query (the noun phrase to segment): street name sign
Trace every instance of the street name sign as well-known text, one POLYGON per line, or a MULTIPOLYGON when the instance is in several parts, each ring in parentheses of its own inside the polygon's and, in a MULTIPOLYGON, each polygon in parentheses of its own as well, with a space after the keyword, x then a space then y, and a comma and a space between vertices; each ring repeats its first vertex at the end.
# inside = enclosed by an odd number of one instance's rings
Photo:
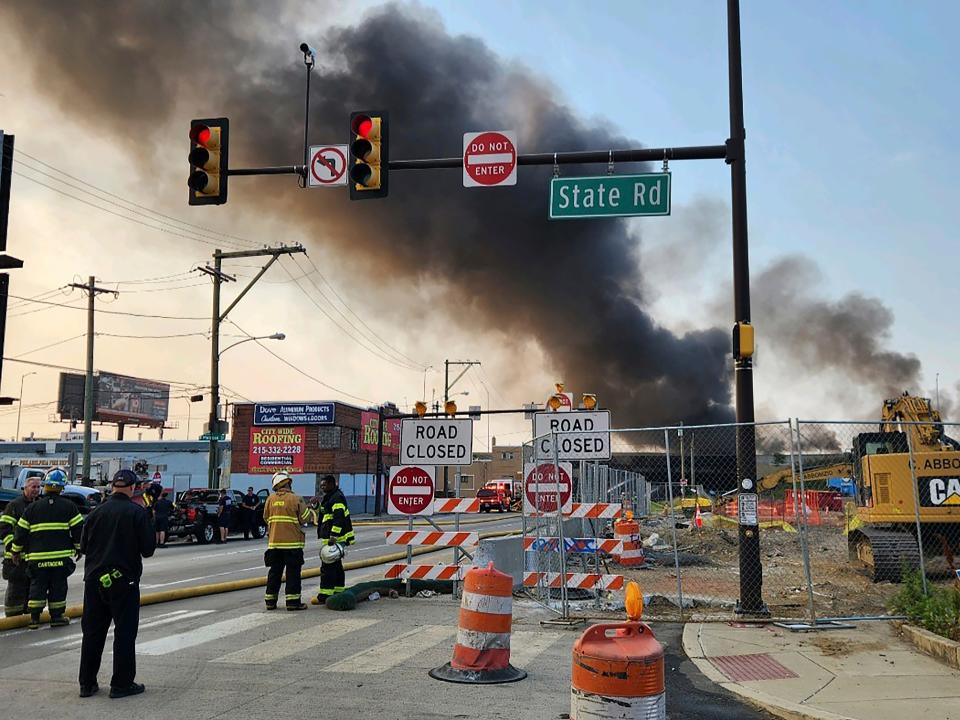
POLYGON ((550 433, 557 433, 557 457, 561 460, 609 460, 611 456, 610 429, 610 412, 605 410, 591 412, 581 411, 536 413, 534 417, 534 453, 537 460, 551 460, 553 456, 553 445, 550 433))
POLYGON ((416 515, 421 516, 433 514, 435 487, 435 468, 431 466, 395 466, 391 468, 387 494, 387 510, 389 515, 416 515))
POLYGON ((322 146, 311 146, 309 153, 310 159, 308 181, 308 187, 331 187, 347 185, 347 177, 346 173, 348 145, 324 145, 322 146))
POLYGON ((473 420, 453 418, 402 419, 401 426, 401 441, 400 464, 405 465, 432 465, 459 466, 472 465, 472 450, 473 420))
POLYGON ((225 434, 221 433, 205 433, 200 436, 200 441, 209 441, 213 440, 220 441, 225 441, 225 434))
POLYGON ((557 467, 551 463, 525 463, 524 468, 524 514, 557 514, 559 505, 564 513, 569 513, 572 509, 572 463, 561 462, 557 467), (559 469, 559 477, 555 470, 559 469))
POLYGON ((486 131, 480 132, 463 133, 463 187, 471 187, 513 186, 517 184, 517 154, 516 133, 512 131, 486 131))
POLYGON ((555 178, 551 179, 549 215, 550 219, 573 219, 640 216, 656 216, 671 215, 671 174, 666 172, 630 175, 609 175, 594 177, 575 177, 555 178))

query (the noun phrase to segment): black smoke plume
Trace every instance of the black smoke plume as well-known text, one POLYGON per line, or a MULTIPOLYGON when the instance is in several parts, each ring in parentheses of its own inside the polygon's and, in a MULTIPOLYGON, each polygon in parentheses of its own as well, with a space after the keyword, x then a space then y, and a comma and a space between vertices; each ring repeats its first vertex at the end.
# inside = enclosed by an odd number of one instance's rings
MULTIPOLYGON (((295 50, 301 40, 314 40, 321 53, 313 80, 312 139, 345 139, 350 110, 385 108, 391 113, 392 158, 458 156, 465 130, 517 129, 522 153, 638 146, 638 141, 577 117, 551 85, 525 69, 498 58, 477 38, 450 35, 431 14, 418 7, 390 5, 373 10, 354 26, 324 27, 322 5, 310 22, 316 37, 306 39, 293 22, 292 7, 249 2, 209 3, 133 0, 92 3, 44 3, 16 0, 0 11, 7 32, 18 35, 37 80, 36 88, 75 114, 77 122, 118 137, 134 128, 154 140, 148 153, 129 141, 144 163, 180 149, 189 117, 225 115, 231 118, 232 165, 291 164, 301 157, 303 67, 295 50)), ((464 190, 457 171, 394 172, 388 200, 351 204, 344 193, 298 191, 273 179, 232 183, 229 210, 239 205, 283 218, 340 251, 362 259, 372 277, 446 279, 446 304, 435 310, 515 339, 515 344, 534 336, 569 388, 594 391, 616 412, 618 424, 719 421, 731 418, 728 332, 716 328, 677 336, 658 325, 645 310, 643 280, 635 258, 637 239, 620 220, 550 222, 547 218, 549 168, 523 167, 515 188, 464 190)), ((581 168, 571 172, 591 174, 603 168, 581 168)), ((622 165, 619 173, 641 168, 622 165)))

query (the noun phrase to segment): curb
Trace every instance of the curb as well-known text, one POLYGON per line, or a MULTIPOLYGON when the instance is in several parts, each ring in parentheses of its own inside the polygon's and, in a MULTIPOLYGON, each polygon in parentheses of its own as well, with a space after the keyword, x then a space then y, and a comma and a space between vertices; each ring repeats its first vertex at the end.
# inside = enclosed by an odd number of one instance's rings
POLYGON ((703 653, 699 638, 701 623, 687 623, 684 627, 682 639, 683 650, 687 656, 710 681, 743 699, 750 704, 785 720, 857 720, 850 717, 811 707, 778 698, 730 680, 717 669, 703 653))
MULTIPOLYGON (((239 580, 227 581, 141 595, 140 606, 144 606, 266 586, 266 577, 256 577, 239 580)), ((368 568, 388 563, 406 560, 407 555, 406 550, 363 560, 344 562, 344 571, 368 568)), ((29 624, 29 614, 11 617, 0 618, 0 631, 22 628, 29 624)), ((413 557, 452 549, 447 547, 430 546, 412 549, 413 557)), ((65 617, 74 619, 83 615, 83 604, 66 607, 65 617)), ((517 534, 517 530, 480 533, 480 539, 517 534)), ((310 568, 302 572, 301 577, 307 579, 320 576, 320 568, 310 568)), ((45 611, 40 618, 42 623, 49 623, 49 613, 45 611)))
POLYGON ((921 652, 938 660, 956 669, 960 669, 960 643, 941 636, 920 627, 906 623, 899 623, 899 631, 901 638, 910 642, 921 652))

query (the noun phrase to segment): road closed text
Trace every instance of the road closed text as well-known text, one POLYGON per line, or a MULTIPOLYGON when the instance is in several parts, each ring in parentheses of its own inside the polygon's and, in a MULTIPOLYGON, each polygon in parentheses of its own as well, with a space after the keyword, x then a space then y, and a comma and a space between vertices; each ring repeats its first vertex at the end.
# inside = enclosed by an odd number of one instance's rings
POLYGON ((412 419, 401 422, 401 464, 451 465, 456 466, 472 464, 472 429, 473 421, 469 419, 412 419))

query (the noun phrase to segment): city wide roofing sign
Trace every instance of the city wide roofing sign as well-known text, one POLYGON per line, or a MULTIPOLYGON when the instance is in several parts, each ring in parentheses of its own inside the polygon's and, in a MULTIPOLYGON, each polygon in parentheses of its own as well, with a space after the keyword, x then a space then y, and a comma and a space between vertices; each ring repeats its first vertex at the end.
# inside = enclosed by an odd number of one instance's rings
MULTIPOLYGON (((376 452, 378 447, 378 428, 379 422, 378 413, 373 411, 362 411, 361 416, 361 428, 360 449, 367 452, 376 452)), ((382 450, 384 454, 398 455, 400 451, 400 434, 401 420, 394 418, 384 418, 382 445, 382 450)))
POLYGON ((305 461, 305 427, 255 427, 251 427, 248 472, 254 474, 270 474, 283 470, 293 473, 303 473, 305 461))

